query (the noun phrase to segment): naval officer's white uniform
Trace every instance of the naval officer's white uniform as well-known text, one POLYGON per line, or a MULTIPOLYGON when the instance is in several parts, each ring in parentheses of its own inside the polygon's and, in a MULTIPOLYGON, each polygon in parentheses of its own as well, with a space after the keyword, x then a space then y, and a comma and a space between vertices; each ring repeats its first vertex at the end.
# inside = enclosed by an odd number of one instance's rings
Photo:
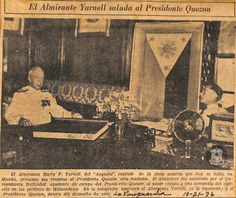
POLYGON ((38 125, 43 124, 50 123, 52 117, 67 118, 72 117, 72 113, 66 110, 62 107, 57 104, 56 100, 52 95, 51 93, 46 90, 37 90, 33 88, 30 86, 26 86, 19 90, 18 92, 14 93, 11 104, 9 106, 6 111, 5 115, 6 121, 7 119, 8 124, 14 125, 18 125, 19 123, 20 118, 29 119, 33 126, 34 125, 38 125))

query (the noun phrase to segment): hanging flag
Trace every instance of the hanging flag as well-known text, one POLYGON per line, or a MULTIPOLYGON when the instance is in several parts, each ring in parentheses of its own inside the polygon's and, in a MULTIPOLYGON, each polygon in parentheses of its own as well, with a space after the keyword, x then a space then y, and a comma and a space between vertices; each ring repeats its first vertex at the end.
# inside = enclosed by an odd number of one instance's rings
POLYGON ((107 36, 109 36, 110 22, 110 20, 102 19, 80 19, 79 31, 80 33, 97 32, 102 32, 106 33, 107 36))
POLYGON ((11 30, 15 31, 19 30, 19 23, 20 25, 19 20, 20 22, 19 18, 4 18, 4 27, 3 25, 5 31, 6 30, 11 30))
POLYGON ((188 33, 184 34, 183 33, 169 34, 154 34, 150 33, 152 34, 146 34, 147 40, 154 55, 158 63, 165 78, 166 78, 174 66, 176 62, 186 46, 192 35, 192 34, 188 33))

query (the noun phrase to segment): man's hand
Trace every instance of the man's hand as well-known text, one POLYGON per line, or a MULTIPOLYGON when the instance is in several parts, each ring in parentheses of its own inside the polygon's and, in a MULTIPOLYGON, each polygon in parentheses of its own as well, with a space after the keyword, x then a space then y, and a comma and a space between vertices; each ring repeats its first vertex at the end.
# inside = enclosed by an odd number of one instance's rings
POLYGON ((20 126, 32 126, 32 124, 30 120, 24 118, 20 118, 19 123, 20 126))
POLYGON ((81 114, 73 112, 71 112, 72 118, 76 118, 79 119, 83 118, 81 114))

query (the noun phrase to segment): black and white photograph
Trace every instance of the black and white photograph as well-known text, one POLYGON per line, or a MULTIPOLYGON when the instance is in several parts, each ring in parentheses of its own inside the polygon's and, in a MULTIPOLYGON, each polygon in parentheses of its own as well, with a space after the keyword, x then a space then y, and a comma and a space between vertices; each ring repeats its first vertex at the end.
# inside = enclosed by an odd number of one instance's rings
POLYGON ((235 81, 235 22, 229 21, 152 20, 76 18, 65 19, 41 18, 4 18, 3 37, 1 127, 1 168, 6 169, 122 169, 181 170, 185 169, 224 170, 232 170, 235 166, 233 162, 235 81))

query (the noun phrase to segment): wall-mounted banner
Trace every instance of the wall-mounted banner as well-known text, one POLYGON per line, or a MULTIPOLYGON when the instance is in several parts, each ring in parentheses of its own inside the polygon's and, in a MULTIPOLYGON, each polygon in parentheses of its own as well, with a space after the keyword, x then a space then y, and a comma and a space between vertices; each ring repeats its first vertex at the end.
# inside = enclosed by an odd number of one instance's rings
POLYGON ((80 19, 79 32, 81 33, 98 32, 104 32, 108 34, 106 35, 109 35, 110 21, 111 20, 101 19, 80 19))

